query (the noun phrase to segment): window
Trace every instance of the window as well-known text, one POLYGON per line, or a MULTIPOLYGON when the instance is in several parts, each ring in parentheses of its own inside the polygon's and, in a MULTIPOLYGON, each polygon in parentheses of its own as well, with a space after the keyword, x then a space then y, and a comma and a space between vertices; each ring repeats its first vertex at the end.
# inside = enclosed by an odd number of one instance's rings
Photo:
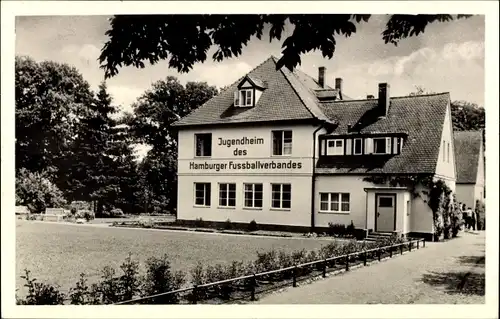
POLYGON ((209 183, 195 183, 195 205, 198 206, 206 206, 206 207, 210 206, 211 202, 211 184, 209 183))
POLYGON ((274 208, 278 208, 287 209, 291 208, 291 185, 289 184, 272 184, 272 198, 271 207, 274 208))
POLYGON ((327 146, 328 144, 327 154, 330 155, 344 155, 344 140, 340 139, 336 139, 338 140, 329 140, 327 146))
POLYGON ((248 106, 252 106, 253 104, 253 89, 243 89, 236 92, 235 91, 234 98, 234 105, 243 107, 248 106))
POLYGON ((350 212, 350 193, 320 193, 320 211, 323 212, 346 213, 350 212))
POLYGON ((391 142, 391 138, 374 138, 373 141, 373 153, 376 154, 390 154, 391 145, 390 140, 391 142))
POLYGON ((202 134, 195 134, 195 138, 196 156, 199 157, 206 157, 211 156, 212 144, 212 134, 210 133, 206 133, 202 134))
POLYGON ((393 197, 379 197, 379 207, 389 207, 387 208, 393 207, 393 197))
POLYGON ((356 155, 361 155, 362 153, 362 139, 358 138, 360 139, 354 139, 353 154, 356 155))
POLYGON ((273 147, 272 154, 275 155, 291 155, 292 153, 292 131, 272 131, 272 137, 273 147))
POLYGON ((223 183, 219 184, 219 206, 224 207, 235 207, 236 205, 236 184, 232 183, 223 183))
POLYGON ((446 142, 444 140, 443 143, 443 162, 446 161, 446 144, 445 146, 446 142))
POLYGON ((447 161, 449 164, 450 160, 450 144, 448 141, 447 146, 447 161))
POLYGON ((262 184, 244 184, 244 207, 249 208, 262 208, 263 188, 262 184))

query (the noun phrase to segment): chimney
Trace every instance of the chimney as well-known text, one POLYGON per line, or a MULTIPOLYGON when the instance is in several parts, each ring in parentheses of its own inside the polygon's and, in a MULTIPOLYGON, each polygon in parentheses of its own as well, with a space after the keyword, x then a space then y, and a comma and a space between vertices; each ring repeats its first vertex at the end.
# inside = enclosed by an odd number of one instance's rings
POLYGON ((370 99, 374 99, 374 95, 367 95, 367 97, 365 98, 370 99))
POLYGON ((389 110, 390 100, 390 85, 386 83, 379 83, 378 101, 378 105, 380 112, 380 116, 387 116, 389 110))
POLYGON ((335 88, 338 92, 340 99, 343 100, 342 93, 343 95, 343 79, 341 78, 335 78, 335 88))
POLYGON ((322 66, 318 68, 318 83, 321 88, 324 88, 325 86, 325 76, 326 68, 322 66))

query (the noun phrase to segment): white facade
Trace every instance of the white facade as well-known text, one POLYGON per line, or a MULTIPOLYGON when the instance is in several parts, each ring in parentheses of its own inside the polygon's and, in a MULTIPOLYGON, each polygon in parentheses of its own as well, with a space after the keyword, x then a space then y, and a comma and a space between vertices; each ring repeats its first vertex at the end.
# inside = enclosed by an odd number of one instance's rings
POLYGON ((261 126, 240 128, 188 129, 179 131, 178 184, 178 218, 184 220, 194 220, 198 218, 205 220, 224 222, 228 219, 234 222, 248 223, 253 220, 260 224, 271 224, 309 227, 311 223, 311 194, 313 159, 313 133, 317 128, 311 125, 290 126, 261 126), (272 131, 292 131, 291 154, 273 155, 272 140, 272 131), (272 184, 277 185, 290 185, 290 207, 272 207, 272 184), (245 207, 245 184, 262 184, 262 207, 245 207), (211 156, 196 156, 195 135, 211 132, 212 147, 211 156), (210 205, 195 205, 195 183, 210 183, 210 205), (229 207, 220 205, 220 184, 234 184, 235 203, 229 207))

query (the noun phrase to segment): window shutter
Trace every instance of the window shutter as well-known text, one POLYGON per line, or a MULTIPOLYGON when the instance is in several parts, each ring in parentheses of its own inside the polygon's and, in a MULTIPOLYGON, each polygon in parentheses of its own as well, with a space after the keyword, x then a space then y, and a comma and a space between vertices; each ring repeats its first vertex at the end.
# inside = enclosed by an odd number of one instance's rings
POLYGON ((234 106, 239 106, 239 91, 235 91, 234 94, 234 106))
POLYGON ((366 138, 365 141, 365 154, 372 154, 373 152, 373 140, 370 138, 366 138))
POLYGON ((345 140, 346 144, 346 155, 351 155, 352 153, 352 139, 347 139, 345 140))
POLYGON ((393 138, 393 144, 392 142, 393 147, 392 148, 392 152, 393 154, 397 154, 399 153, 398 146, 398 138, 396 137, 393 138))
POLYGON ((400 138, 400 142, 399 153, 401 153, 403 146, 404 138, 400 138))
POLYGON ((389 154, 391 154, 391 144, 392 146, 391 140, 393 140, 389 137, 387 137, 386 140, 386 152, 384 153, 389 154))

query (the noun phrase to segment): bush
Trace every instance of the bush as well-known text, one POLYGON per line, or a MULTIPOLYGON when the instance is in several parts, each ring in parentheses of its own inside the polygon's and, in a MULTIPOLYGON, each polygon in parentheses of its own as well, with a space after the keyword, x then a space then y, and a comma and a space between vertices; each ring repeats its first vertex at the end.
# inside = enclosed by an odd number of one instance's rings
POLYGON ((94 219, 95 217, 94 213, 92 211, 86 210, 79 210, 77 216, 80 218, 84 218, 88 221, 87 222, 94 219))
POLYGON ((128 256, 125 260, 120 267, 123 273, 118 279, 118 283, 120 290, 121 300, 129 300, 134 298, 140 291, 141 282, 139 276, 139 261, 133 260, 130 252, 128 256))
POLYGON ((90 290, 87 284, 86 274, 82 273, 81 272, 79 281, 76 284, 76 288, 70 288, 69 298, 71 304, 76 305, 99 304, 99 296, 97 291, 95 283, 90 290))
POLYGON ((36 282, 36 278, 31 278, 29 270, 25 269, 25 275, 21 276, 26 282, 24 286, 28 288, 28 295, 23 299, 17 298, 16 303, 22 305, 62 305, 65 299, 65 295, 58 290, 58 287, 36 282))
POLYGON ((233 229, 233 225, 230 219, 227 219, 224 224, 223 228, 226 230, 228 230, 233 229))
MULTIPOLYGON (((143 290, 143 295, 148 296, 179 289, 185 282, 185 274, 181 272, 172 273, 171 266, 167 255, 165 255, 161 258, 151 257, 146 262, 146 275, 144 279, 143 290)), ((177 294, 172 294, 170 295, 165 295, 146 300, 144 303, 153 304, 176 304, 180 302, 177 294)))
POLYGON ((350 236, 353 236, 354 238, 355 232, 355 227, 352 220, 351 219, 351 223, 347 226, 346 230, 346 234, 350 236))
POLYGON ((119 208, 115 208, 110 211, 110 216, 113 217, 120 217, 124 215, 123 211, 121 211, 123 210, 119 208))
POLYGON ((201 218, 197 218, 194 223, 195 227, 199 227, 202 228, 206 226, 204 220, 200 217, 201 218))
POLYGON ((62 207, 66 202, 62 193, 55 184, 52 183, 48 178, 46 172, 38 173, 33 173, 22 167, 16 177, 16 205, 26 205, 31 213, 43 213, 47 207, 62 207))
POLYGON ((249 223, 248 227, 248 231, 254 231, 258 230, 258 226, 255 220, 253 220, 249 223))
POLYGON ((328 234, 331 236, 341 237, 345 236, 346 232, 346 227, 344 224, 334 223, 331 222, 327 225, 329 225, 329 229, 328 234))

